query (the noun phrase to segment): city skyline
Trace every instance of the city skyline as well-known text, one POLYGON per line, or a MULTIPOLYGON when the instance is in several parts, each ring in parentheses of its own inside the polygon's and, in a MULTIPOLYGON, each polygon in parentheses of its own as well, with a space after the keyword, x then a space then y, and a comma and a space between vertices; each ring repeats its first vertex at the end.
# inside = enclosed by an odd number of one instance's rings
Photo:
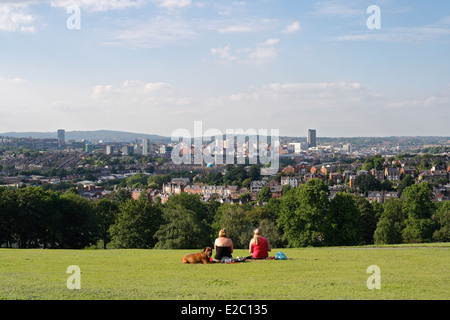
POLYGON ((280 136, 304 137, 309 128, 314 128, 324 137, 387 136, 448 136, 450 96, 450 5, 445 1, 435 1, 433 6, 419 1, 347 1, 343 3, 332 0, 308 1, 262 1, 138 0, 94 0, 54 1, 19 0, 1 2, 0 7, 0 62, 0 132, 56 131, 64 127, 66 132, 80 130, 110 130, 171 136, 172 131, 181 128, 192 130, 195 121, 203 121, 204 129, 280 129, 280 136), (376 4, 380 9, 381 29, 369 29, 367 8, 376 4), (80 24, 71 29, 78 17, 80 24))

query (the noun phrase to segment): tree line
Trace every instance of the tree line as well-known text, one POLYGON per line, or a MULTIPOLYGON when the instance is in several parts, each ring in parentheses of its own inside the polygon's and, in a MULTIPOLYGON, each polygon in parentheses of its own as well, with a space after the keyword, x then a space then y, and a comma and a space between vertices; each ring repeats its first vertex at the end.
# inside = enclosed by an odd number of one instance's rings
POLYGON ((71 248, 78 249, 101 244, 105 248, 137 248, 182 249, 201 248, 212 243, 221 228, 226 228, 236 248, 246 248, 255 228, 260 226, 274 247, 340 246, 429 242, 446 242, 450 240, 450 201, 436 204, 432 200, 432 187, 426 182, 409 186, 404 189, 401 198, 389 200, 383 204, 370 202, 364 197, 342 192, 336 194, 331 199, 327 184, 319 179, 312 179, 305 184, 287 191, 280 199, 270 199, 266 205, 220 203, 216 201, 203 202, 197 195, 182 194, 174 195, 163 205, 160 201, 152 202, 142 195, 138 200, 133 200, 129 191, 121 189, 98 201, 90 201, 80 196, 74 188, 64 193, 34 187, 12 188, 0 187, 0 246, 26 248, 71 248))

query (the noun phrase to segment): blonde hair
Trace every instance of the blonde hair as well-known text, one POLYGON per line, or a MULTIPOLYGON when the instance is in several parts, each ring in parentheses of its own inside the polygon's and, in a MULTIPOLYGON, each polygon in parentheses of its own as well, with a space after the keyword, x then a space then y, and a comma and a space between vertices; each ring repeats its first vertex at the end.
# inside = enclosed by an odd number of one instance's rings
POLYGON ((254 233, 254 234, 253 238, 256 245, 258 245, 258 241, 260 236, 262 236, 262 230, 260 228, 256 228, 253 233, 254 233))
POLYGON ((228 237, 227 232, 225 228, 224 228, 220 230, 219 233, 219 237, 228 237))

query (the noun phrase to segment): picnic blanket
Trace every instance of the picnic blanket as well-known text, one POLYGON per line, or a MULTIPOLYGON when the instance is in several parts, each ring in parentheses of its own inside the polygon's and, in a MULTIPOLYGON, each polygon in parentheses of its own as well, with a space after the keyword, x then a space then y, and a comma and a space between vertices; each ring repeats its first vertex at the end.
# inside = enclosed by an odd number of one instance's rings
POLYGON ((227 263, 227 264, 244 262, 248 261, 257 260, 286 260, 288 259, 286 255, 282 252, 278 251, 275 256, 271 256, 264 258, 260 259, 256 259, 251 256, 245 257, 239 257, 235 258, 229 257, 224 257, 220 260, 213 259, 212 262, 219 263, 227 263))

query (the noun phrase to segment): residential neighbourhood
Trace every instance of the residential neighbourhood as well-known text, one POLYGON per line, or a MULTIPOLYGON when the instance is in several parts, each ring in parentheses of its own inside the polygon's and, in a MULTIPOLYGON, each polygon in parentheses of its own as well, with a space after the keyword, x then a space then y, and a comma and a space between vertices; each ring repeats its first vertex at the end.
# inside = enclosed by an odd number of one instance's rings
POLYGON ((384 144, 381 148, 370 145, 358 148, 347 143, 337 147, 335 143, 324 144, 316 143, 316 147, 304 148, 309 142, 302 142, 303 150, 295 147, 295 143, 284 142, 279 149, 281 164, 277 174, 269 176, 260 175, 249 177, 242 181, 231 180, 212 183, 208 180, 210 176, 224 177, 231 167, 242 167, 247 175, 253 165, 215 165, 173 164, 170 157, 174 144, 154 143, 146 139, 122 145, 91 141, 77 142, 73 141, 65 142, 60 139, 47 139, 43 140, 4 138, 0 140, 0 184, 7 186, 41 186, 62 191, 75 187, 83 197, 97 201, 112 192, 122 188, 128 189, 136 200, 143 195, 154 201, 166 202, 173 195, 184 193, 198 195, 204 201, 214 200, 224 203, 241 203, 251 201, 259 204, 258 195, 266 185, 269 189, 271 198, 280 198, 286 190, 298 187, 312 179, 318 178, 328 183, 331 199, 338 190, 362 195, 372 202, 384 203, 387 199, 400 197, 398 188, 407 175, 416 183, 427 181, 433 185, 434 201, 446 201, 450 199, 450 153, 428 154, 417 152, 420 148, 414 143, 415 151, 399 146, 395 148, 384 144), (135 186, 126 183, 127 179, 138 175, 150 177, 172 175, 170 179, 158 184, 145 183, 135 186), (360 187, 357 182, 363 180, 361 176, 372 177, 381 184, 366 189, 360 187), (396 148, 404 153, 394 152, 396 148), (82 147, 89 145, 88 149, 82 147))

